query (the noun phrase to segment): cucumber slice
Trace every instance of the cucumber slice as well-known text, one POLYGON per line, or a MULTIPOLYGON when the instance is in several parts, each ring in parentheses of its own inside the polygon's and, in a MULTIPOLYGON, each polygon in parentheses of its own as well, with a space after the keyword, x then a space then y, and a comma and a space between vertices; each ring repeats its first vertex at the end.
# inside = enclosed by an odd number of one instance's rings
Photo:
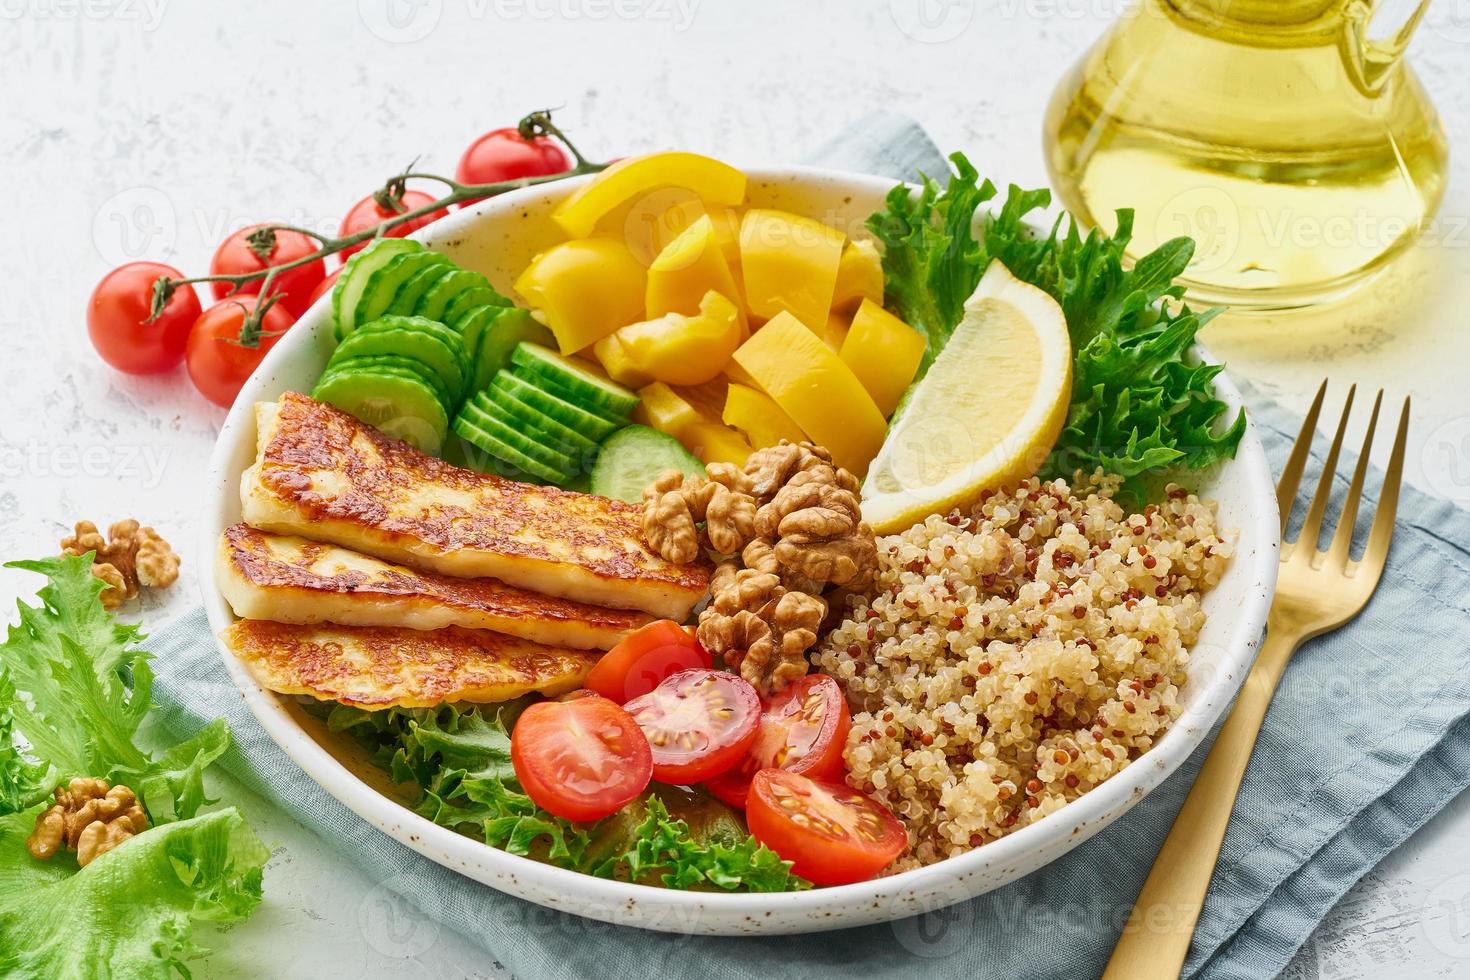
POLYGON ((550 392, 536 386, 512 374, 505 369, 495 375, 491 387, 505 391, 551 418, 595 441, 603 440, 621 427, 622 423, 618 423, 588 412, 550 392))
POLYGON ((436 263, 432 263, 416 273, 402 285, 398 289, 385 311, 386 315, 414 316, 422 297, 444 278, 456 271, 451 265, 436 263))
POLYGON ((459 322, 471 312, 482 306, 508 307, 513 305, 511 301, 487 283, 459 293, 450 301, 443 314, 442 321, 451 326, 458 328, 459 322))
POLYGON ((597 495, 633 502, 641 501, 644 490, 663 472, 672 468, 692 476, 705 474, 705 465, 671 436, 642 425, 630 425, 616 432, 604 442, 591 473, 591 492, 597 495))
POLYGON ((487 283, 481 274, 455 267, 453 271, 436 281, 420 299, 415 314, 429 319, 443 322, 448 305, 459 295, 487 283))
POLYGON ((570 476, 580 468, 574 458, 547 445, 518 427, 516 420, 491 403, 482 406, 472 401, 461 408, 459 417, 466 418, 482 431, 489 434, 523 454, 566 476, 570 476))
POLYGON ((486 388, 497 372, 508 367, 514 350, 522 342, 541 343, 553 340, 549 330, 533 318, 527 310, 515 307, 483 307, 482 309, 494 311, 492 315, 471 319, 466 325, 466 346, 474 333, 474 387, 476 391, 486 388))
POLYGON ((332 304, 336 335, 340 338, 351 332, 358 322, 356 312, 365 287, 372 274, 388 264, 393 258, 410 253, 425 251, 419 242, 401 238, 383 238, 372 243, 348 259, 333 289, 332 304))
POLYGON ((319 382, 331 376, 377 370, 383 370, 404 373, 421 381, 439 398, 447 414, 453 401, 448 387, 435 370, 417 359, 400 355, 374 355, 356 356, 348 355, 334 362, 330 361, 319 382))
POLYGON ((354 357, 401 356, 415 359, 432 369, 440 378, 456 403, 464 396, 470 378, 468 357, 459 336, 436 322, 417 318, 388 316, 361 326, 341 343, 328 362, 328 368, 354 357))
POLYGON ((413 277, 426 269, 449 265, 449 259, 436 253, 424 251, 395 257, 371 275, 365 287, 356 312, 356 324, 366 323, 379 318, 388 312, 398 291, 413 277))
POLYGON ((573 456, 589 457, 597 449, 597 442, 528 404, 505 389, 492 387, 473 396, 471 400, 482 407, 487 403, 491 403, 526 427, 545 437, 543 441, 573 456))
POLYGON ((449 428, 448 417, 437 395, 427 384, 408 373, 365 370, 341 372, 324 376, 313 389, 312 397, 337 407, 373 426, 391 437, 402 440, 428 454, 438 454, 449 428))
POLYGON ((569 479, 568 475, 544 465, 520 452, 494 435, 479 428, 473 420, 462 413, 453 423, 453 431, 476 448, 514 467, 521 472, 550 483, 557 484, 569 479))
POLYGON ((596 373, 589 365, 585 366, 562 356, 542 345, 522 342, 515 349, 511 357, 517 373, 528 380, 537 379, 561 389, 571 401, 589 410, 616 417, 626 417, 638 403, 638 396, 632 391, 596 373))

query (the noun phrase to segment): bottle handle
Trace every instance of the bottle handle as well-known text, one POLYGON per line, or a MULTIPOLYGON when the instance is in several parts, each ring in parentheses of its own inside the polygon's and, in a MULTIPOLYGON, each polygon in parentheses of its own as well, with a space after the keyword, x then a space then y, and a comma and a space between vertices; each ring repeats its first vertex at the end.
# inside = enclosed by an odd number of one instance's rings
POLYGON ((1367 35, 1376 9, 1373 0, 1349 0, 1344 9, 1341 32, 1338 38, 1339 51, 1346 70, 1355 87, 1366 97, 1375 98, 1381 93, 1393 70, 1401 61, 1413 35, 1428 9, 1429 0, 1422 0, 1390 39, 1374 40, 1367 35))

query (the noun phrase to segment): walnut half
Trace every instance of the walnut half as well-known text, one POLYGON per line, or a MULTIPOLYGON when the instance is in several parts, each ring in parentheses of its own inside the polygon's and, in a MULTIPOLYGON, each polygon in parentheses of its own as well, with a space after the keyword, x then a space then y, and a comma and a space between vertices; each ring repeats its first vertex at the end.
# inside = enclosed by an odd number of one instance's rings
POLYGON ((55 803, 37 817, 34 831, 27 841, 28 852, 38 860, 48 860, 64 847, 76 851, 79 866, 84 867, 94 859, 148 828, 147 816, 132 790, 124 785, 109 787, 104 780, 92 778, 73 778, 66 787, 57 786, 54 791, 55 803))
POLYGON ((73 533, 60 541, 62 554, 76 556, 95 552, 92 574, 109 585, 100 595, 105 608, 114 609, 138 595, 140 587, 164 588, 176 581, 179 575, 180 559, 167 542, 151 527, 140 526, 136 520, 129 519, 112 524, 105 539, 91 521, 76 522, 73 533))

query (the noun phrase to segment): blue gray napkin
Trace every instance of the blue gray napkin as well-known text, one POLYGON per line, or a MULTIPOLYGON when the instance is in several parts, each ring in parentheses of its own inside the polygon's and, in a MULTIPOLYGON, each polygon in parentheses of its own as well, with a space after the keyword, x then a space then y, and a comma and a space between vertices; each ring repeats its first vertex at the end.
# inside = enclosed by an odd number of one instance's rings
MULTIPOLYGON (((1291 663, 1267 719, 1236 806, 1185 975, 1218 980, 1275 976, 1347 889, 1470 782, 1470 512, 1406 488, 1387 572, 1368 609, 1348 626, 1304 647, 1291 663)), ((221 715, 229 721, 237 744, 223 763, 241 781, 321 834, 355 867, 432 918, 469 936, 522 980, 638 975, 744 978, 935 975, 974 978, 1084 978, 1098 975, 1208 747, 1106 831, 1051 865, 991 894, 914 919, 829 934, 746 939, 673 936, 595 923, 521 902, 439 866, 382 834, 327 795, 282 753, 249 714, 225 672, 201 608, 161 629, 150 641, 157 676, 155 695, 167 726, 188 732, 221 715)), ((870 118, 826 147, 814 162, 901 178, 945 172, 942 157, 916 123, 887 114, 870 118)), ((1249 406, 1275 465, 1283 461, 1300 422, 1272 402, 1253 396, 1249 406)))

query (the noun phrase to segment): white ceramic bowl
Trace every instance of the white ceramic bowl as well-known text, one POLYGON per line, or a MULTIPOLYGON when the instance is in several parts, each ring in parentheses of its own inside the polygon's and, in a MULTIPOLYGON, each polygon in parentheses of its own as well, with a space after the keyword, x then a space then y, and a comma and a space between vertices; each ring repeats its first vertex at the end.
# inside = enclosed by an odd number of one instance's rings
MULTIPOLYGON (((933 866, 858 884, 776 895, 685 892, 604 880, 566 871, 498 850, 424 820, 386 793, 386 781, 346 737, 333 735, 295 704, 260 687, 241 664, 221 645, 221 656, 253 713, 281 748, 327 792, 385 833, 447 867, 522 899, 596 919, 669 932, 713 934, 795 933, 864 925, 933 910, 995 889, 1058 858, 1112 822, 1174 771, 1201 741, 1233 696, 1249 669, 1265 621, 1277 571, 1278 520, 1270 471, 1258 436, 1248 428, 1236 459, 1208 476, 1200 489, 1219 503, 1221 525, 1238 533, 1238 550, 1221 584, 1203 601, 1210 619, 1192 654, 1182 716, 1154 748, 1120 774, 1055 814, 982 848, 933 866)), ((234 620, 213 579, 214 551, 220 529, 239 520, 239 477, 256 452, 251 405, 289 390, 309 391, 332 350, 329 305, 319 301, 284 337, 245 386, 221 433, 211 463, 200 545, 203 596, 212 630, 221 631, 234 620)), ((548 218, 552 207, 576 185, 568 181, 505 195, 452 214, 417 235, 426 245, 485 275, 504 292, 532 256, 563 238, 548 218)), ((893 185, 890 179, 807 168, 751 171, 750 203, 790 210, 856 233, 893 185)), ((1217 391, 1233 412, 1241 403, 1239 392, 1222 376, 1217 391)))

